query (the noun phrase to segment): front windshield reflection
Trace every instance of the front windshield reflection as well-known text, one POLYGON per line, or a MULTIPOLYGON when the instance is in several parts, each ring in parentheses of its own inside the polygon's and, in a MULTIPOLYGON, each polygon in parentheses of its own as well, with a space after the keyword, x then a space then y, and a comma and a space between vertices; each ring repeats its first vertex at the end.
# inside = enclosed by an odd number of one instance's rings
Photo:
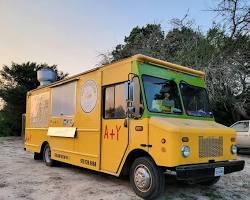
POLYGON ((146 97, 147 103, 149 111, 153 112, 166 113, 182 113, 182 111, 180 99, 177 85, 173 80, 169 80, 145 75, 142 76, 146 97))
POLYGON ((180 85, 180 88, 182 96, 183 102, 186 112, 188 115, 204 117, 212 117, 212 111, 210 107, 207 93, 205 88, 193 86, 188 84, 184 82, 183 81, 180 85))

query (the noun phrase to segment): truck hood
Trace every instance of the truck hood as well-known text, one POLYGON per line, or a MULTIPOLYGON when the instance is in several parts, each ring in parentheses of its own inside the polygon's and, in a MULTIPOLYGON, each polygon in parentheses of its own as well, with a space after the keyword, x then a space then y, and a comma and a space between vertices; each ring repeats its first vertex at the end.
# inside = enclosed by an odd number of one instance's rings
POLYGON ((155 148, 150 149, 151 153, 157 155, 162 151, 160 147, 164 146, 169 153, 166 159, 166 163, 168 163, 168 166, 174 166, 190 164, 201 163, 207 163, 211 160, 217 161, 232 160, 236 159, 236 155, 231 153, 232 138, 236 135, 234 130, 213 121, 188 119, 172 118, 153 117, 149 119, 149 129, 151 130, 151 134, 149 136, 149 141, 155 148), (176 149, 180 149, 184 145, 189 146, 191 154, 188 158, 184 158, 176 149), (164 144, 159 142, 161 138, 166 138, 166 143, 164 144), (183 137, 187 137, 188 141, 183 143, 182 139, 183 137))
POLYGON ((199 120, 189 119, 171 118, 155 117, 151 117, 149 121, 149 125, 155 126, 162 129, 166 129, 168 132, 181 133, 189 131, 193 132, 198 132, 203 135, 207 133, 210 133, 215 131, 218 133, 223 133, 223 136, 225 133, 230 134, 235 134, 234 130, 230 128, 215 122, 216 121, 199 120))

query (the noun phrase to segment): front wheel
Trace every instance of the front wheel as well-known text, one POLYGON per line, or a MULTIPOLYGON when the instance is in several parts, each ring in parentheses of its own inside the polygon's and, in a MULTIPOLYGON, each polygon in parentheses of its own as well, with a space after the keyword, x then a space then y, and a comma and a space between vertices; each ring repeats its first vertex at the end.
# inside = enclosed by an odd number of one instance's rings
POLYGON ((147 157, 140 157, 135 160, 132 165, 130 169, 130 182, 132 186, 133 189, 137 195, 145 199, 153 199, 157 197, 164 191, 165 185, 165 179, 162 169, 157 166, 156 165, 152 159, 147 157))
POLYGON ((55 162, 55 161, 51 159, 51 150, 49 144, 46 144, 43 152, 43 159, 46 165, 49 166, 53 166, 55 162))

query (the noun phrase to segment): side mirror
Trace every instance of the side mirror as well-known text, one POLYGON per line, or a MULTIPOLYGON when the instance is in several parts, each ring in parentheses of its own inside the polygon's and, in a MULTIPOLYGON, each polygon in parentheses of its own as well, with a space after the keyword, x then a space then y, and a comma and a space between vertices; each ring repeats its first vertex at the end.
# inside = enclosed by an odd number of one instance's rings
POLYGON ((129 81, 125 83, 125 93, 126 101, 131 102, 134 100, 134 85, 133 81, 129 81))
POLYGON ((129 81, 125 82, 125 98, 127 102, 129 99, 129 82, 127 82, 129 81))
POLYGON ((143 107, 141 103, 141 91, 140 87, 139 78, 137 75, 134 75, 129 81, 125 83, 126 93, 126 97, 128 109, 127 108, 128 116, 131 118, 140 118, 143 112, 143 107))
POLYGON ((129 101, 133 102, 134 100, 135 95, 134 94, 134 89, 135 91, 134 87, 134 83, 135 82, 131 81, 129 83, 129 101))

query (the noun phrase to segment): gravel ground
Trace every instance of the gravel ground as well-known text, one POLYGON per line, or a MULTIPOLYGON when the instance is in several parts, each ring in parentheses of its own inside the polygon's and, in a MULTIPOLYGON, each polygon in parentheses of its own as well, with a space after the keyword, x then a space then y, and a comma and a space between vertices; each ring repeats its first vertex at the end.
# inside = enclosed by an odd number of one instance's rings
MULTIPOLYGON (((127 179, 121 179, 108 175, 65 164, 61 164, 57 167, 48 167, 41 161, 37 161, 33 160, 33 154, 28 152, 23 151, 23 147, 21 138, 15 137, 0 138, 0 200, 13 199, 22 199, 29 200, 33 199, 50 200, 52 199, 59 200, 89 199, 94 200, 134 200, 139 199, 132 190, 127 179)), ((203 200, 210 199, 221 199, 225 200, 238 199, 250 199, 250 155, 239 155, 237 159, 243 159, 247 162, 243 171, 223 176, 219 182, 215 185, 210 187, 195 185, 188 185, 183 183, 177 182, 173 176, 166 175, 166 189, 163 197, 158 199, 189 199, 187 200, 199 199, 203 200)))

